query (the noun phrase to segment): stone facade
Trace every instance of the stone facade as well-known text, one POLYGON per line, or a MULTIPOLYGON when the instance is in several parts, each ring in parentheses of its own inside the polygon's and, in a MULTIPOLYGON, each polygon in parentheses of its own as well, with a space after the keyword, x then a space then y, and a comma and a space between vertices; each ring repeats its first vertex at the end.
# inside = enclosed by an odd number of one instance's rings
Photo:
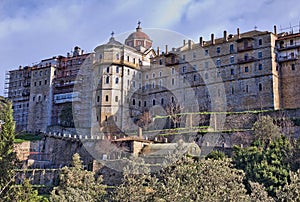
MULTIPOLYGON (((170 109, 176 107, 175 113, 186 113, 204 111, 242 111, 249 110, 299 108, 299 91, 296 87, 299 79, 299 71, 298 54, 300 34, 277 33, 275 27, 274 32, 253 30, 242 34, 238 28, 236 34, 228 34, 225 30, 222 38, 217 38, 212 34, 210 40, 204 41, 202 36, 197 43, 191 40, 183 42, 182 46, 168 50, 167 45, 164 52, 152 50, 152 41, 148 35, 143 32, 140 23, 134 32, 129 35, 124 44, 114 39, 113 34, 108 43, 97 46, 93 53, 84 54, 79 47, 75 47, 73 54, 66 57, 60 56, 42 61, 39 66, 27 68, 31 73, 29 87, 20 86, 20 82, 25 81, 24 74, 20 77, 14 77, 21 74, 24 69, 10 71, 9 97, 13 100, 15 110, 14 114, 19 129, 32 131, 45 130, 51 125, 61 125, 60 116, 65 105, 72 102, 72 111, 77 132, 83 135, 97 135, 123 133, 137 130, 139 124, 146 125, 152 121, 150 114, 163 115, 172 113, 170 109), (26 99, 23 104, 29 108, 21 113, 15 108, 19 107, 18 99, 26 99), (19 116, 28 113, 27 118, 22 121, 19 116), (41 71, 49 71, 48 75, 39 76, 41 71), (30 93, 22 95, 21 91, 30 93)), ((188 124, 186 120, 176 126, 184 127, 188 124)), ((172 125, 160 122, 161 127, 169 127, 172 125)))

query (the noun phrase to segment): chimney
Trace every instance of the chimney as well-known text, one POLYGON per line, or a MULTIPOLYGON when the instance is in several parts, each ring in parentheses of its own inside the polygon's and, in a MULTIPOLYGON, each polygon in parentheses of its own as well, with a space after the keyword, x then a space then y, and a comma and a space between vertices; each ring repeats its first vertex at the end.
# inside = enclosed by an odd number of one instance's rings
POLYGON ((138 135, 140 139, 143 139, 142 130, 142 128, 140 126, 138 129, 138 135))
POLYGON ((157 47, 157 54, 159 57, 160 53, 160 49, 161 48, 157 47))
POLYGON ((166 45, 165 50, 165 54, 168 54, 168 45, 166 45))
POLYGON ((186 45, 186 40, 183 40, 183 46, 186 45))
POLYGON ((275 24, 274 27, 274 34, 277 35, 277 28, 275 24))
POLYGON ((203 37, 200 37, 199 40, 200 46, 203 47, 203 37))
POLYGON ((228 41, 227 31, 225 29, 223 34, 224 42, 228 41))
POLYGON ((214 34, 212 32, 211 37, 211 44, 214 45, 215 43, 214 34))
POLYGON ((239 40, 240 38, 240 30, 241 29, 237 28, 237 36, 239 40))
POLYGON ((192 48, 192 40, 188 40, 188 49, 191 50, 192 48))

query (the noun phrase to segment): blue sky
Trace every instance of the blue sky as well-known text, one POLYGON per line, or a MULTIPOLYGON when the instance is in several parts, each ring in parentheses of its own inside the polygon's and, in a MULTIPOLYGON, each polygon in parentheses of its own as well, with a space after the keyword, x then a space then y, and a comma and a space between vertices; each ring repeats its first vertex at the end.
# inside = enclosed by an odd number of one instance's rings
MULTIPOLYGON (((0 95, 3 95, 5 71, 16 69, 20 65, 25 66, 56 55, 64 55, 77 45, 88 52, 92 51, 96 46, 105 42, 109 39, 112 30, 118 35, 125 32, 130 33, 136 28, 138 19, 142 22, 142 26, 146 32, 148 28, 170 30, 187 37, 197 42, 200 36, 208 40, 212 32, 218 37, 221 37, 224 30, 234 34, 239 26, 241 32, 252 30, 256 26, 258 30, 267 30, 272 31, 275 23, 278 29, 300 24, 300 5, 298 0, 230 0, 226 1, 216 0, 127 0, 20 0, 0 0, 0 6, 0 95)), ((154 42, 154 47, 159 46, 164 47, 166 43, 161 40, 152 38, 154 42)), ((176 46, 183 42, 171 40, 169 46, 176 46)))

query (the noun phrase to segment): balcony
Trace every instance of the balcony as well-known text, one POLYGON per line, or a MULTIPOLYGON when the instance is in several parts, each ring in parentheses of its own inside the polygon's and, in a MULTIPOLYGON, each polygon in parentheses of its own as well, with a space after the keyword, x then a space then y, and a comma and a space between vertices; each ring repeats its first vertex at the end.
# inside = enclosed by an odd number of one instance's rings
POLYGON ((287 45, 288 44, 280 44, 278 48, 279 51, 287 50, 291 49, 295 49, 300 47, 300 43, 296 43, 295 41, 295 43, 287 45))
POLYGON ((294 61, 299 59, 299 55, 290 55, 286 56, 279 56, 277 59, 278 62, 281 62, 294 61))
POLYGON ((72 82, 64 83, 58 84, 60 83, 55 84, 55 87, 58 88, 72 86, 76 84, 78 82, 76 81, 70 81, 72 82))
POLYGON ((239 59, 238 60, 238 64, 242 64, 249 63, 253 62, 257 60, 255 57, 247 57, 249 58, 239 59))
POLYGON ((253 45, 249 45, 251 46, 237 47, 237 51, 240 52, 248 51, 253 50, 253 45))

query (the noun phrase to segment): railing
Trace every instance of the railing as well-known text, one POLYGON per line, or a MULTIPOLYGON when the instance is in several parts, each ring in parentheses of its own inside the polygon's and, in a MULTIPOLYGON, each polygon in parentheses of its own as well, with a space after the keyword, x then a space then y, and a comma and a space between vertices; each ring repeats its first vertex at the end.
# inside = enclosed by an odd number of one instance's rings
POLYGON ((295 56, 290 55, 288 56, 279 56, 277 59, 278 62, 283 62, 297 60, 299 59, 299 55, 293 55, 295 56))

